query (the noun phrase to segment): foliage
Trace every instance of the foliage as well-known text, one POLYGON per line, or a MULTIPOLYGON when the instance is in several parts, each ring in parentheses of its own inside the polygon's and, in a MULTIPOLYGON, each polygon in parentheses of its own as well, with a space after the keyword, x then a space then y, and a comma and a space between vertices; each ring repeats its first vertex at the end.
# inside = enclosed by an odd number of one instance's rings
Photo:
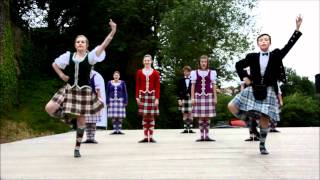
POLYGON ((50 131, 55 133, 59 133, 64 132, 68 130, 67 126, 58 120, 50 117, 45 111, 44 108, 46 104, 50 99, 51 97, 62 85, 61 81, 55 80, 47 80, 41 78, 29 80, 21 80, 19 84, 20 93, 19 94, 19 104, 15 110, 7 117, 14 120, 19 122, 23 121, 26 122, 29 127, 37 132, 43 132, 50 131))
POLYGON ((17 98, 18 87, 17 76, 17 69, 13 44, 13 40, 12 29, 10 23, 11 22, 6 22, 4 27, 4 31, 3 40, 1 38, 1 44, 3 44, 3 54, 0 54, 1 58, 3 61, 0 65, 0 114, 1 116, 13 109, 17 102, 16 100, 17 98))
POLYGON ((184 65, 189 65, 194 68, 198 67, 197 58, 204 53, 211 57, 210 63, 212 68, 217 70, 219 77, 218 81, 225 79, 231 79, 233 74, 227 68, 234 58, 248 49, 251 43, 248 37, 249 33, 254 33, 256 29, 252 29, 252 18, 248 13, 254 6, 257 1, 227 0, 223 1, 193 0, 184 0, 176 2, 175 8, 163 15, 158 31, 160 42, 158 57, 159 63, 163 71, 165 78, 174 78, 179 75, 181 70, 184 65))
POLYGON ((284 106, 282 107, 281 116, 280 126, 291 126, 295 127, 304 126, 319 126, 320 110, 320 106, 319 97, 317 100, 315 97, 309 96, 304 95, 299 93, 295 93, 293 94, 285 97, 284 100, 284 106))
POLYGON ((288 68, 286 71, 288 81, 287 83, 282 85, 281 88, 283 92, 283 96, 288 96, 293 94, 298 93, 308 96, 314 96, 316 91, 315 90, 315 84, 306 77, 302 77, 297 75, 295 70, 288 68))
POLYGON ((218 121, 227 121, 235 117, 229 112, 229 111, 227 107, 228 103, 232 100, 233 96, 226 95, 222 94, 218 94, 218 102, 216 106, 216 109, 217 115, 214 119, 215 123, 218 121))

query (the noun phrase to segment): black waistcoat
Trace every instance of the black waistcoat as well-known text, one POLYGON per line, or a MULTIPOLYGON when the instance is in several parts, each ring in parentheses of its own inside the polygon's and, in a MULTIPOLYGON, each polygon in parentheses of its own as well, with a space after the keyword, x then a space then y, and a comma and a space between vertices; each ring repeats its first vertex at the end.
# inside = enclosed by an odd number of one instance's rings
POLYGON ((76 72, 76 68, 78 65, 78 81, 77 85, 81 87, 82 86, 86 85, 90 85, 90 74, 92 67, 91 63, 90 65, 88 59, 88 54, 83 61, 79 62, 74 62, 73 58, 74 53, 70 53, 69 64, 65 69, 65 74, 70 77, 69 78, 68 82, 70 85, 74 85, 75 84, 76 72))

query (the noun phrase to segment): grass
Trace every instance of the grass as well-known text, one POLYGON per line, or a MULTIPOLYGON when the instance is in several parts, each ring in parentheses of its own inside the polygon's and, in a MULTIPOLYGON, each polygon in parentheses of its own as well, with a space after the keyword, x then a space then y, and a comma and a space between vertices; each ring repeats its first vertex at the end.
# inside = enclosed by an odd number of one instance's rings
POLYGON ((62 86, 61 82, 57 80, 47 79, 38 79, 34 80, 19 80, 19 94, 18 105, 15 109, 8 113, 1 119, 0 128, 0 132, 1 143, 24 139, 28 138, 41 136, 66 132, 70 130, 69 126, 68 126, 57 119, 51 118, 44 110, 45 105, 50 99, 55 92, 62 86))

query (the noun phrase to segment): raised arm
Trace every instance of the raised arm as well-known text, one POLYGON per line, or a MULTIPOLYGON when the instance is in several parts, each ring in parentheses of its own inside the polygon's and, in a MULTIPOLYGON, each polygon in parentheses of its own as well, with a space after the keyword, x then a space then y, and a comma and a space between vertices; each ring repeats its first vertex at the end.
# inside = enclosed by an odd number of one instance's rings
POLYGON ((282 60, 294 45, 300 37, 302 34, 299 29, 300 29, 301 24, 302 22, 302 18, 300 14, 296 19, 296 27, 295 31, 291 37, 288 42, 280 51, 280 57, 282 60))
POLYGON ((296 19, 296 31, 299 31, 302 21, 302 17, 300 13, 299 15, 296 19))
POLYGON ((111 29, 111 31, 101 44, 98 47, 96 51, 96 55, 99 57, 100 55, 106 48, 110 43, 112 41, 113 37, 116 32, 117 27, 116 23, 113 22, 112 19, 110 19, 109 24, 109 25, 111 29))

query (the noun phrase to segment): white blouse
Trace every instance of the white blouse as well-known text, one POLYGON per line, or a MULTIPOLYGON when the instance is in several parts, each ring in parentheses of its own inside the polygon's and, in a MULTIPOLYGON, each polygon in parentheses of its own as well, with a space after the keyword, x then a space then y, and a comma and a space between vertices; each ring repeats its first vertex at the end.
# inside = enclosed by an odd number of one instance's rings
MULTIPOLYGON (((89 64, 93 65, 104 60, 106 55, 105 51, 101 51, 103 52, 99 55, 101 56, 97 56, 96 53, 98 46, 88 53, 88 58, 89 64)), ((66 66, 69 65, 70 53, 72 52, 68 51, 67 52, 61 55, 53 61, 62 69, 65 69, 66 66)), ((82 60, 79 61, 83 61, 83 58, 82 60)))
POLYGON ((211 71, 210 78, 212 82, 212 83, 216 83, 217 75, 216 71, 214 70, 194 70, 192 71, 191 72, 191 82, 194 83, 195 83, 197 78, 197 74, 196 71, 198 71, 199 76, 204 77, 208 75, 209 71, 211 71))

